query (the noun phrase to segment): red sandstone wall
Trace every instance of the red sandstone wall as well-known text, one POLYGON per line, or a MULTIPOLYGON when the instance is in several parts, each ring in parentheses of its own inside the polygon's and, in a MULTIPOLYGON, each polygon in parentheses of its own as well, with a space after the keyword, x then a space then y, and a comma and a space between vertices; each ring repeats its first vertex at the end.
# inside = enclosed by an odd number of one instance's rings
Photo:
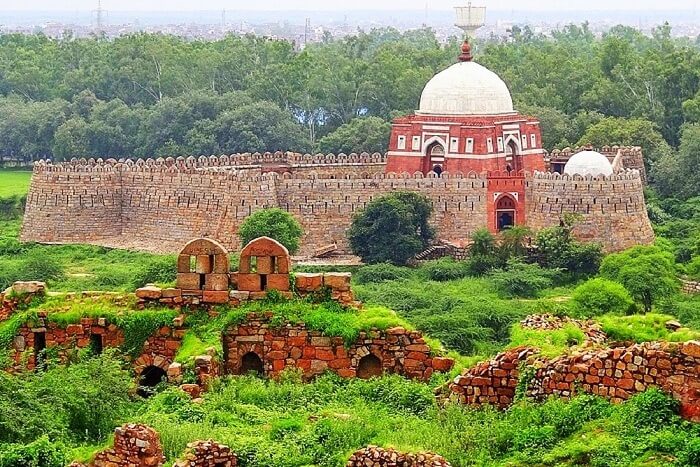
POLYGON ((382 372, 401 374, 411 378, 428 379, 434 371, 448 371, 454 363, 448 359, 430 357, 430 350, 420 333, 408 331, 402 328, 393 328, 385 332, 375 331, 361 333, 357 341, 347 348, 341 338, 323 336, 321 332, 309 330, 303 324, 274 327, 270 325, 269 317, 261 317, 249 316, 247 323, 228 329, 224 335, 224 356, 227 374, 238 374, 242 373, 242 357, 253 351, 262 361, 265 375, 273 377, 277 376, 286 368, 300 368, 306 378, 311 378, 328 370, 332 371, 343 377, 358 377, 358 365, 361 358, 371 354, 381 359, 382 372))
POLYGON ((553 174, 536 174, 526 181, 526 198, 528 225, 535 230, 558 225, 564 213, 577 213, 584 217, 577 225, 573 233, 581 240, 601 242, 607 251, 620 251, 636 245, 653 243, 654 234, 647 214, 642 181, 639 174, 632 171, 607 177, 596 178, 553 174))

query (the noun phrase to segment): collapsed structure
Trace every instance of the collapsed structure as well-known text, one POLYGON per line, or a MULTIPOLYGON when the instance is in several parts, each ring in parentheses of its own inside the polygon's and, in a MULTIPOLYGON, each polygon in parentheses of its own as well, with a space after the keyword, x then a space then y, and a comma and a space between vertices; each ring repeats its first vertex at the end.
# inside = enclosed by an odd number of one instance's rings
POLYGON ((526 225, 535 230, 558 224, 566 213, 580 214, 581 220, 574 232, 580 239, 599 242, 610 252, 654 241, 643 195, 644 165, 640 148, 604 147, 601 152, 573 150, 555 151, 549 154, 543 149, 539 120, 515 112, 507 86, 497 75, 473 61, 469 45, 465 43, 458 63, 435 76, 425 87, 417 113, 394 120, 387 154, 307 155, 287 153, 165 158, 141 160, 74 160, 64 163, 38 162, 34 169, 21 236, 22 241, 69 243, 74 242, 157 251, 173 252, 192 237, 221 238, 226 248, 239 249, 236 234, 242 221, 256 210, 272 207, 284 208, 298 219, 304 230, 301 255, 332 251, 350 252, 346 234, 353 217, 375 198, 399 190, 423 193, 433 204, 432 223, 441 242, 461 243, 476 230, 487 226, 493 233, 514 225, 526 225))

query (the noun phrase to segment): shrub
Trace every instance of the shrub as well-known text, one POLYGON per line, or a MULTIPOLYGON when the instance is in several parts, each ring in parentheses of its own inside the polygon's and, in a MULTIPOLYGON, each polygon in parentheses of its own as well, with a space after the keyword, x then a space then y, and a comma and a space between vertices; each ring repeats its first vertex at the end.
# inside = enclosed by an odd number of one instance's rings
POLYGON ((539 292, 544 289, 551 286, 553 277, 558 273, 554 270, 546 270, 535 264, 528 264, 512 260, 508 262, 506 269, 498 270, 492 273, 491 277, 498 290, 506 297, 536 297, 539 292))
POLYGON ((411 277, 412 273, 410 269, 393 265, 389 263, 382 263, 378 264, 364 266, 358 269, 353 275, 354 279, 360 284, 376 283, 390 281, 405 279, 411 277))
POLYGON ((17 272, 18 276, 15 280, 23 280, 28 281, 33 280, 47 282, 61 280, 64 276, 64 266, 58 260, 42 251, 34 250, 28 254, 26 258, 20 264, 17 272))
POLYGON ((600 271, 603 277, 616 281, 622 284, 638 302, 642 303, 646 312, 650 312, 654 303, 662 299, 667 298, 674 294, 679 288, 676 277, 675 262, 672 254, 656 246, 638 246, 620 253, 608 255, 603 261, 600 271))
POLYGON ((298 251, 300 239, 303 233, 301 226, 297 220, 288 212, 278 208, 270 208, 257 211, 244 220, 240 227, 238 232, 242 244, 244 245, 257 238, 265 236, 274 239, 286 247, 291 255, 298 251))
POLYGON ((425 275, 428 280, 443 282, 455 280, 469 276, 471 271, 469 263, 456 261, 451 258, 442 258, 442 259, 426 262, 421 267, 421 272, 425 275))
POLYGON ((576 288, 573 294, 572 299, 575 309, 580 314, 586 318, 608 313, 623 314, 634 311, 634 302, 628 291, 620 284, 616 282, 601 278, 596 278, 587 281, 576 288))
POLYGON ((643 429, 657 429, 663 425, 667 425, 678 418, 680 402, 656 388, 652 388, 644 392, 636 395, 629 400, 624 406, 622 410, 622 417, 626 425, 634 430, 643 429))
POLYGON ((406 264, 408 260, 426 248, 433 237, 433 231, 427 222, 433 209, 430 201, 422 194, 411 192, 396 192, 378 198, 367 204, 366 208, 354 216, 351 227, 348 231, 348 237, 353 252, 359 256, 367 263, 375 263, 388 262, 399 265, 406 264))
MULTIPOLYGON (((134 288, 142 287, 149 283, 168 283, 175 280, 177 270, 175 257, 170 256, 164 257, 157 257, 148 261, 135 272, 132 282, 134 288)), ((100 283, 106 282, 105 277, 100 277, 100 283)))
POLYGON ((65 447, 60 443, 53 443, 49 441, 48 437, 45 435, 40 438, 26 445, 18 444, 0 445, 0 467, 63 467, 69 461, 65 447))
POLYGON ((537 234, 535 241, 537 249, 537 260, 540 265, 546 268, 561 269, 575 276, 591 276, 598 272, 602 258, 602 248, 599 244, 591 243, 581 243, 573 239, 571 232, 573 227, 571 223, 561 226, 543 229, 537 234))

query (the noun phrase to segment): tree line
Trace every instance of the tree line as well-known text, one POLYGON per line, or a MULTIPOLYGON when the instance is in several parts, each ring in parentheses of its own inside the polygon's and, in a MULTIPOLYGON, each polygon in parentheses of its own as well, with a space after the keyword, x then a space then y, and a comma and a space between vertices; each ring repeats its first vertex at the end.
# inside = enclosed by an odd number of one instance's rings
MULTIPOLYGON (((149 157, 281 150, 335 152, 385 151, 392 118, 414 111, 425 83, 437 72, 456 61, 458 38, 441 45, 430 28, 401 33, 392 29, 379 29, 340 39, 327 38, 298 52, 291 43, 250 36, 229 36, 217 41, 189 40, 161 34, 135 34, 111 40, 99 37, 50 39, 42 35, 0 35, 0 156, 19 159, 92 157, 149 157)), ((541 118, 545 148, 550 149, 583 144, 636 144, 644 148, 652 179, 663 195, 675 194, 687 198, 697 195, 700 178, 695 172, 700 137, 700 41, 672 38, 669 24, 656 28, 650 37, 626 26, 616 26, 599 39, 584 25, 569 25, 547 37, 516 26, 508 39, 494 37, 475 43, 476 60, 501 76, 509 86, 519 111, 541 118)))

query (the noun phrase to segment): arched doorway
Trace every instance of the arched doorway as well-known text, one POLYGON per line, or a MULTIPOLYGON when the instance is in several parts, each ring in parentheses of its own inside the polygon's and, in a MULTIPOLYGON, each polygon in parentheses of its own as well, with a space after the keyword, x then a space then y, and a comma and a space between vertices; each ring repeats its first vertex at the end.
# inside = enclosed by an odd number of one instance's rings
POLYGON ((369 379, 373 377, 382 375, 382 363, 380 359, 376 356, 372 354, 368 354, 360 359, 357 369, 356 374, 358 378, 365 379, 369 379))
POLYGON ((262 361, 260 357, 254 352, 249 352, 245 354, 241 359, 240 374, 244 375, 252 372, 259 376, 264 376, 264 366, 262 361))
POLYGON ((443 171, 442 166, 440 165, 435 165, 432 170, 438 177, 440 177, 443 171))
POLYGON ((425 159, 424 170, 425 175, 431 170, 435 171, 436 166, 440 168, 440 174, 444 169, 445 156, 446 152, 445 147, 440 141, 435 141, 427 146, 425 159))
POLYGON ((511 139, 506 145, 506 170, 509 172, 513 171, 518 172, 523 169, 522 164, 522 156, 520 152, 519 146, 515 140, 511 139))
POLYGON ((496 207, 496 227, 499 232, 514 226, 516 223, 516 213, 517 205, 515 200, 510 195, 504 195, 497 200, 496 207))
POLYGON ((154 388, 159 384, 167 380, 167 376, 166 371, 159 367, 151 365, 146 367, 139 376, 139 385, 137 393, 143 397, 150 397, 154 392, 154 388))

